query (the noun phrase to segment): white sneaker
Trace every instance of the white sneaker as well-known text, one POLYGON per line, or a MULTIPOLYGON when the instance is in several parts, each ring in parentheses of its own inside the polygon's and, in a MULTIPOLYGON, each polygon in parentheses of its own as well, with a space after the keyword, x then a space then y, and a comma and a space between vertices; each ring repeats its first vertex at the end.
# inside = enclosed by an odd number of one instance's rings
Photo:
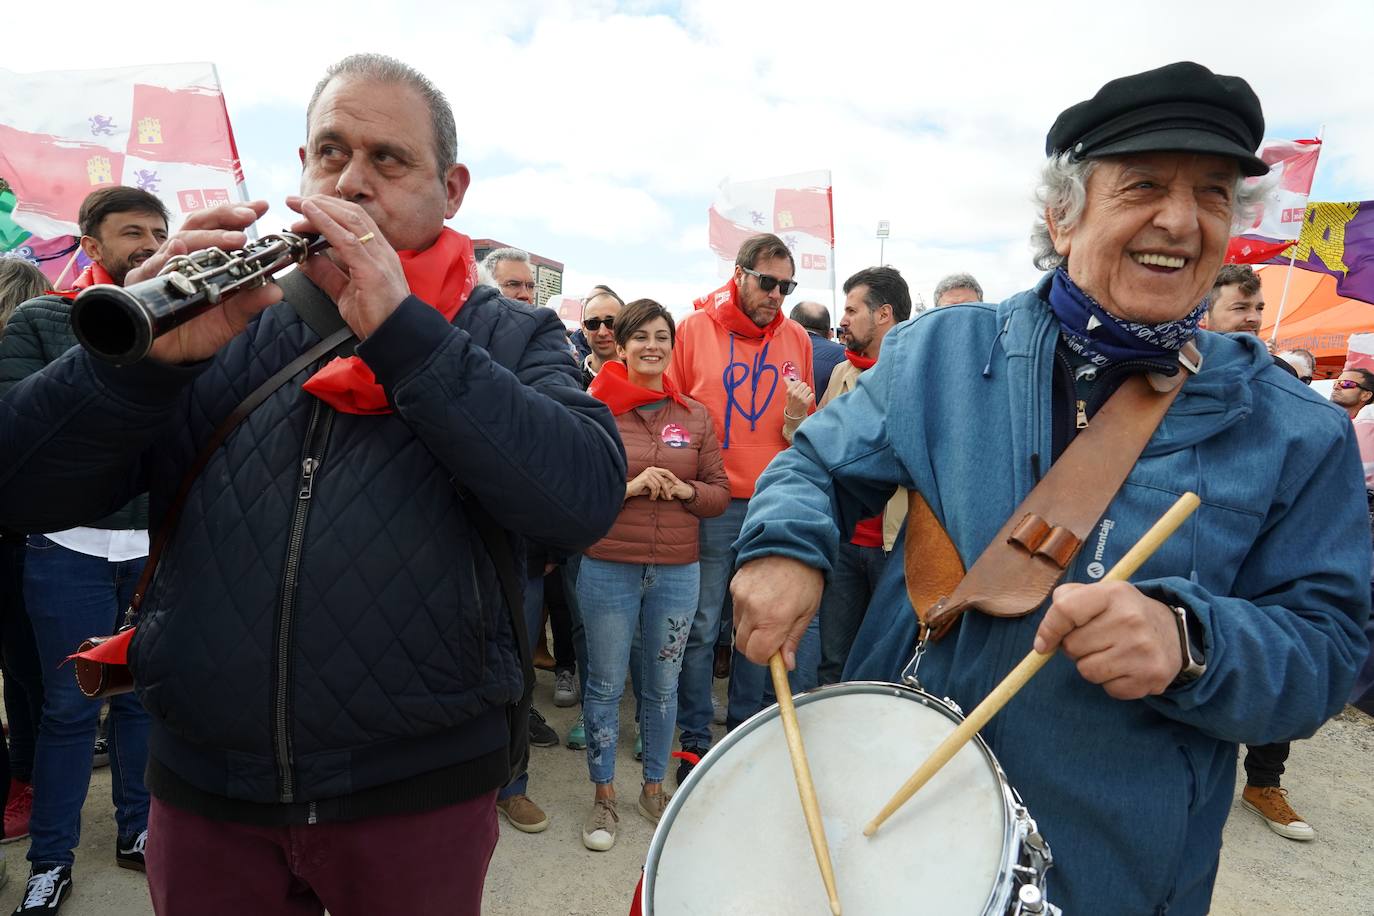
POLYGON ((578 684, 574 672, 566 670, 560 670, 555 673, 555 679, 554 702, 556 707, 565 708, 575 705, 578 699, 578 684))
POLYGON ((606 851, 612 848, 615 842, 618 829, 618 816, 615 799, 595 799, 594 805, 585 822, 582 838, 585 848, 594 851, 606 851))

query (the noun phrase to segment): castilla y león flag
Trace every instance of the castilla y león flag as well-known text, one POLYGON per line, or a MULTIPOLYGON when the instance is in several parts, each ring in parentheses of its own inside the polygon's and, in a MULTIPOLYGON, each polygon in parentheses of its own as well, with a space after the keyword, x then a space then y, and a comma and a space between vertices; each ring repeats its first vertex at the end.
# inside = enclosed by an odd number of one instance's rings
POLYGON ((1269 175, 1245 180, 1253 187, 1263 182, 1269 189, 1260 202, 1253 223, 1229 241, 1226 263, 1260 263, 1282 252, 1300 234, 1321 148, 1321 141, 1316 139, 1265 141, 1257 155, 1271 167, 1269 175))
POLYGON ((38 237, 77 235, 76 215, 83 200, 95 188, 115 184, 133 185, 156 195, 168 206, 174 225, 196 210, 247 198, 243 177, 225 104, 213 63, 137 66, 110 70, 56 71, 23 74, 0 69, 0 178, 6 179, 17 199, 11 218, 38 237))
POLYGON ((709 244, 726 267, 733 265, 740 245, 751 236, 763 233, 777 234, 792 252, 796 267, 795 278, 800 286, 810 288, 829 288, 833 286, 834 238, 830 171, 816 171, 753 181, 721 182, 715 202, 709 210, 709 244))

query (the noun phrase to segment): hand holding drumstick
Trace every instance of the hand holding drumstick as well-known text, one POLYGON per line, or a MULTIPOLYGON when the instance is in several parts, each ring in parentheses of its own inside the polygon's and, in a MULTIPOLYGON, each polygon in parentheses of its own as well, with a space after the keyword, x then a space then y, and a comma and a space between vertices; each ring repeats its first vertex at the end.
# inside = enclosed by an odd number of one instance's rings
MULTIPOLYGON (((1037 632, 1034 649, 1013 670, 934 751, 863 830, 869 837, 923 786, 1045 665, 1061 643, 1076 660, 1081 674, 1119 698, 1136 698, 1164 690, 1181 668, 1176 631, 1165 606, 1124 585, 1131 593, 1102 597, 1109 587, 1064 585, 1055 592, 1055 604, 1037 632), (1145 652, 1143 664, 1137 661, 1124 676, 1116 676, 1115 660, 1122 654, 1140 654, 1125 640, 1106 643, 1093 623, 1110 614, 1131 618, 1124 625, 1108 620, 1115 632, 1128 632, 1145 652), (1152 605, 1165 609, 1163 616, 1152 605)), ((1195 510, 1200 502, 1194 493, 1185 493, 1174 505, 1106 575, 1103 582, 1124 583, 1195 510)))

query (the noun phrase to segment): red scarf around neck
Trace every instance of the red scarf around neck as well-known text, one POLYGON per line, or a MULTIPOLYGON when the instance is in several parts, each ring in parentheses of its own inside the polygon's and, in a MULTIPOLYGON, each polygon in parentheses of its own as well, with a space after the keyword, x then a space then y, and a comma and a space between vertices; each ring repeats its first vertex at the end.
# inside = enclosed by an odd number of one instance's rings
POLYGON ((739 291, 735 281, 732 277, 727 283, 715 291, 694 301, 694 309, 706 311, 717 324, 736 336, 757 339, 772 335, 783 322, 785 318, 780 309, 771 322, 765 327, 760 327, 746 315, 740 306, 739 291))
POLYGON ((92 263, 81 272, 70 289, 61 291, 49 290, 48 292, 70 300, 75 298, 78 293, 88 287, 95 285, 114 285, 114 280, 100 263, 92 263))
POLYGON ((663 377, 663 391, 658 391, 637 385, 629 381, 627 368, 624 363, 617 361, 607 361, 596 375, 588 389, 588 393, 606 403, 614 415, 618 416, 630 410, 669 398, 686 408, 688 404, 665 373, 663 377))
POLYGON ((845 355, 849 362, 861 371, 871 368, 876 364, 877 358, 875 357, 871 358, 853 350, 845 349, 845 355))
MULTIPOLYGON (((445 226, 433 245, 423 250, 403 250, 398 253, 411 293, 452 321, 476 285, 477 269, 472 242, 469 238, 445 226)), ((335 358, 304 383, 305 390, 339 411, 362 415, 380 415, 392 412, 384 390, 378 383, 372 371, 358 356, 335 358)))

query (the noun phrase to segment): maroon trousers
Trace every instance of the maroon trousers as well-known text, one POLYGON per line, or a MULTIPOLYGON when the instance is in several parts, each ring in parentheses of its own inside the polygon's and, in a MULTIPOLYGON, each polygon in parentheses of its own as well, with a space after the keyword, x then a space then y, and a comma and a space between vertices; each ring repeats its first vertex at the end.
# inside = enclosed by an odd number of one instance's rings
POLYGON ((146 854, 147 875, 154 911, 163 916, 192 913, 202 916, 319 916, 327 908, 331 916, 373 916, 384 913, 427 914, 479 914, 486 871, 498 837, 494 791, 465 802, 421 814, 380 817, 351 822, 288 827, 256 827, 208 819, 151 799, 146 854))

